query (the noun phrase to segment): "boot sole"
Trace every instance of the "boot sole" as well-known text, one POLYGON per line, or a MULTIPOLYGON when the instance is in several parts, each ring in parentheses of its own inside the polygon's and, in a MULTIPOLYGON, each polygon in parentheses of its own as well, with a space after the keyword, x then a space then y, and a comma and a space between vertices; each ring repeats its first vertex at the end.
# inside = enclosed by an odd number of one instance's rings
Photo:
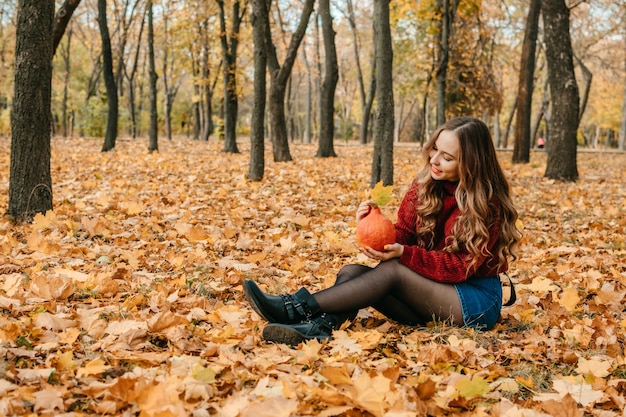
POLYGON ((255 312, 261 317, 270 323, 275 323, 276 321, 272 316, 263 312, 258 303, 255 295, 255 291, 260 291, 257 285, 252 281, 244 281, 242 285, 243 287, 243 293, 244 297, 250 305, 255 312))
MULTIPOLYGON (((314 338, 308 338, 290 327, 278 324, 268 324, 263 330, 262 334, 265 341, 285 344, 290 345, 297 345, 302 342, 314 338)), ((323 338, 317 337, 318 340, 328 339, 328 337, 323 338)))

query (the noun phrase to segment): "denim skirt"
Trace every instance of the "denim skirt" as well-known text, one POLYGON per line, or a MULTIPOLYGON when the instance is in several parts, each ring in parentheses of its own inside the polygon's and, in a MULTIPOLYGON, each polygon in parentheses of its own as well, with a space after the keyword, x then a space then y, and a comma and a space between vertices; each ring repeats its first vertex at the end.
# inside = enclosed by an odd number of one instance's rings
POLYGON ((499 276, 481 278, 471 278, 461 283, 454 284, 461 304, 463 315, 464 325, 484 330, 492 329, 499 317, 502 306, 502 291, 501 282, 499 276))

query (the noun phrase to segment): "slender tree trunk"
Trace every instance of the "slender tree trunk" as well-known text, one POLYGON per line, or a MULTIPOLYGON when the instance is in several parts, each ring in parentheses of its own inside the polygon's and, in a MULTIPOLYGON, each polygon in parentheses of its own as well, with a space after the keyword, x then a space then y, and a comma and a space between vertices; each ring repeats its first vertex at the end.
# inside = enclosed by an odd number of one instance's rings
POLYGON ((127 74, 124 66, 124 73, 126 76, 128 83, 128 88, 129 92, 128 97, 128 102, 130 117, 130 134, 133 139, 137 138, 138 132, 138 125, 136 105, 136 86, 135 82, 139 59, 139 53, 143 46, 141 40, 142 38, 145 19, 145 12, 141 22, 136 48, 135 49, 134 60, 130 74, 127 74))
POLYGON ((232 15, 232 25, 230 33, 227 33, 225 12, 223 0, 217 0, 220 10, 221 42, 222 47, 223 63, 224 103, 223 105, 224 119, 223 133, 224 131, 224 152, 231 153, 239 153, 236 138, 236 129, 238 108, 237 85, 236 73, 237 67, 237 52, 239 41, 240 26, 248 3, 244 3, 243 10, 241 10, 240 0, 235 0, 233 4, 232 15))
MULTIPOLYGON (((547 78, 545 84, 544 82, 542 103, 540 108, 535 117, 535 122, 534 120, 531 136, 531 143, 534 144, 539 135, 539 131, 542 119, 544 119, 550 102, 549 91, 549 84, 547 78)), ((548 121, 546 118, 546 126, 548 121)), ((547 132, 546 135, 547 138, 547 132)))
POLYGON ((438 65, 436 71, 436 115, 437 125, 443 124, 446 119, 446 108, 447 72, 449 59, 450 45, 450 39, 452 31, 452 26, 458 5, 460 0, 437 0, 438 7, 441 12, 441 17, 439 38, 438 59, 437 58, 438 65))
POLYGON ((375 52, 377 57, 376 70, 377 78, 376 83, 377 89, 376 93, 377 99, 376 121, 374 133, 374 151, 370 186, 374 187, 380 180, 386 186, 393 184, 393 146, 394 112, 393 82, 392 78, 393 70, 393 56, 389 15, 389 0, 374 0, 374 32, 375 52))
POLYGON ((508 140, 510 132, 511 125, 515 115, 518 104, 518 97, 516 96, 512 107, 508 117, 505 131, 500 146, 504 149, 508 148, 508 140))
POLYGON ((251 136, 250 159, 248 178, 253 181, 261 181, 264 175, 264 122, 266 99, 266 76, 267 60, 266 33, 269 25, 268 12, 266 6, 265 0, 252 0, 252 14, 251 18, 252 22, 254 47, 254 98, 251 123, 251 136))
POLYGON ((569 28, 569 10, 564 0, 542 0, 541 6, 543 15, 544 31, 552 107, 550 134, 547 143, 548 156, 545 176, 551 179, 567 181, 574 181, 578 178, 577 161, 577 134, 579 118, 579 93, 574 71, 573 58, 569 28))
POLYGON ((150 117, 148 133, 149 135, 149 143, 148 150, 150 153, 158 151, 158 125, 157 102, 157 81, 158 77, 156 71, 154 48, 153 12, 153 5, 152 0, 147 0, 148 34, 148 50, 149 72, 149 87, 150 117))
POLYGON ((370 125, 372 110, 377 88, 376 85, 377 74, 376 67, 376 63, 377 57, 373 55, 372 60, 372 70, 371 75, 369 92, 367 100, 364 107, 362 116, 360 132, 360 143, 365 144, 369 143, 370 135, 370 125))
POLYGON ((210 76, 209 61, 209 44, 208 39, 205 39, 204 44, 204 52, 202 55, 202 62, 201 66, 202 70, 202 77, 204 81, 201 88, 204 101, 202 108, 202 139, 204 141, 208 141, 210 136, 213 132, 212 109, 212 92, 209 80, 210 76))
MULTIPOLYGON (((360 130, 360 144, 368 144, 369 123, 371 112, 371 106, 367 106, 373 102, 373 100, 368 100, 365 89, 365 83, 360 61, 360 51, 354 9, 352 0, 347 0, 346 3, 348 10, 348 22, 351 30, 353 49, 355 57, 355 61, 357 72, 357 79, 362 112, 362 116, 360 130)), ((375 75, 374 70, 375 66, 373 63, 372 68, 372 82, 374 86, 370 91, 375 91, 375 75)), ((375 62, 375 57, 372 61, 375 62)))
POLYGON ((63 4, 59 8, 55 14, 53 30, 53 55, 54 55, 58 47, 69 22, 75 10, 78 6, 82 0, 64 0, 63 4))
POLYGON ((583 77, 584 85, 583 93, 580 101, 579 118, 579 124, 583 116, 587 105, 592 81, 593 77, 593 73, 589 69, 582 61, 582 60, 574 56, 579 65, 583 77))
POLYGON ((303 136, 303 143, 307 144, 311 144, 311 126, 312 112, 313 88, 312 73, 311 66, 308 60, 306 52, 306 45, 303 49, 303 59, 307 71, 306 78, 306 99, 305 118, 303 136))
POLYGON ((52 208, 52 184, 50 168, 51 151, 50 146, 52 117, 51 119, 52 59, 53 55, 52 38, 54 11, 54 0, 18 0, 17 12, 14 88, 14 96, 11 117, 11 128, 12 134, 11 147, 8 213, 15 221, 30 220, 35 213, 44 213, 52 208))
POLYGON ((530 4, 527 19, 522 51, 522 55, 520 67, 517 101, 517 110, 514 147, 512 159, 512 163, 528 163, 530 159, 532 102, 536 49, 540 11, 541 9, 541 0, 530 0, 530 4))
POLYGON ((103 152, 112 150, 115 146, 117 136, 118 122, 118 97, 117 88, 113 72, 113 66, 111 45, 107 21, 106 0, 98 0, 98 20, 102 42, 103 72, 107 94, 108 108, 108 116, 104 143, 102 149, 103 152))
POLYGON ((619 133, 619 142, 618 147, 620 151, 624 151, 624 142, 626 142, 626 81, 624 84, 624 98, 622 102, 622 123, 620 124, 619 133))
POLYGON ((321 16, 325 55, 325 67, 324 76, 322 84, 320 114, 320 136, 317 157, 336 157, 333 144, 335 126, 334 121, 334 100, 336 87, 338 79, 338 67, 335 43, 335 32, 333 28, 329 0, 319 0, 319 12, 321 16))
POLYGON ((62 115, 61 128, 63 136, 67 138, 69 129, 68 126, 68 95, 70 79, 71 65, 71 47, 72 30, 71 26, 67 32, 67 45, 65 49, 62 49, 63 56, 62 56, 65 69, 62 103, 62 115))
POLYGON ((297 29, 292 36, 291 41, 287 50, 283 64, 279 65, 275 47, 272 42, 271 32, 268 24, 266 28, 266 43, 268 51, 268 64, 271 82, 270 86, 269 103, 270 120, 274 159, 275 162, 284 162, 291 161, 292 159, 289 149, 285 111, 285 99, 287 83, 297 55, 297 51, 306 31, 315 0, 306 0, 302 11, 297 29))

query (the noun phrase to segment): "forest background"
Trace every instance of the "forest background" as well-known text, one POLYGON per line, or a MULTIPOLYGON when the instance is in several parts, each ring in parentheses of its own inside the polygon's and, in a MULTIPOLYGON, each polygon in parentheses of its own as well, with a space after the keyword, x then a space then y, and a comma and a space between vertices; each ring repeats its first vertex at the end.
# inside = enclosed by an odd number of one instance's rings
MULTIPOLYGON (((206 140, 213 134, 219 138, 224 94, 222 75, 223 59, 219 2, 190 0, 154 2, 154 51, 158 72, 158 100, 159 130, 167 138, 176 135, 206 140)), ((514 122, 522 43, 528 10, 525 2, 505 1, 460 1, 450 40, 450 60, 447 78, 447 109, 450 115, 473 114, 483 117, 491 127, 498 145, 505 148, 512 145, 511 128, 514 122)), ((619 133, 625 124, 626 30, 624 3, 605 0, 570 2, 572 45, 581 95, 588 90, 579 128, 579 144, 594 147, 619 147, 619 133)), ((96 0, 83 0, 74 13, 54 57, 52 109, 55 135, 71 137, 104 137, 107 120, 107 96, 102 77, 102 51, 96 0)), ((433 2, 394 1, 389 4, 393 47, 393 94, 395 105, 394 141, 422 141, 435 124, 434 73, 436 69, 437 17, 433 2)), ((346 141, 358 139, 364 108, 362 102, 370 97, 373 57, 372 2, 331 2, 339 72, 335 98, 335 137, 346 141)), ((119 92, 119 136, 139 137, 147 134, 149 122, 149 76, 145 0, 117 0, 107 2, 114 72, 119 92)), ((290 140, 308 142, 317 138, 319 130, 319 106, 324 54, 319 15, 314 12, 296 59, 288 85, 286 99, 287 124, 290 140)), ((15 46, 16 0, 8 0, 0 4, 0 135, 9 135, 15 46)), ((237 93, 239 104, 237 131, 239 135, 249 135, 253 97, 253 46, 249 6, 241 6, 243 20, 238 38, 237 93)), ((533 98, 533 143, 540 136, 545 136, 545 123, 549 100, 545 48, 539 36, 533 98)), ((280 5, 271 9, 274 41, 279 57, 284 55, 299 16, 301 5, 280 5)), ((225 23, 230 26, 234 19, 227 3, 225 23)))
MULTIPOLYGON (((491 125, 519 212, 525 239, 510 274, 517 285, 519 301, 506 309, 494 331, 479 332, 435 322, 419 328, 398 325, 365 308, 351 325, 335 332, 333 341, 291 347, 264 343, 258 336, 263 323, 242 300, 240 282, 251 277, 272 293, 330 286, 339 267, 347 262, 365 262, 354 242, 354 209, 368 195, 367 178, 374 147, 357 145, 359 115, 356 56, 371 56, 371 9, 354 4, 359 30, 352 32, 340 4, 334 4, 341 76, 337 94, 338 158, 315 158, 316 132, 306 135, 306 102, 315 118, 321 74, 316 26, 309 27, 292 75, 286 104, 294 162, 268 165, 266 181, 246 181, 252 57, 249 27, 243 24, 238 84, 242 99, 238 141, 244 153, 225 153, 220 138, 220 52, 214 37, 217 15, 210 2, 155 2, 155 35, 177 20, 176 31, 155 41, 156 55, 177 92, 172 108, 172 140, 163 141, 158 152, 148 152, 144 139, 149 127, 147 50, 138 35, 146 2, 97 2, 108 5, 121 105, 120 142, 107 152, 100 152, 107 121, 108 93, 102 82, 96 2, 83 0, 54 57, 52 171, 55 206, 18 225, 8 215, 0 219, 0 415, 275 416, 317 415, 330 416, 506 415, 511 416, 622 416, 626 405, 625 264, 624 153, 605 148, 620 148, 624 82, 624 5, 610 2, 570 2, 572 38, 582 106, 578 145, 594 152, 579 152, 579 181, 562 183, 544 177, 548 153, 536 150, 526 164, 512 164, 508 131, 513 123, 521 40, 527 12, 511 2, 459 2, 446 101, 449 115, 464 113, 480 116, 491 125)), ((436 16, 429 13, 428 3, 391 2, 394 59, 396 197, 401 197, 420 162, 419 144, 437 118, 429 76, 433 76, 436 16)), ((8 122, 11 104, 12 42, 16 2, 1 3, 4 120, 8 122)), ((535 138, 547 130, 546 67, 540 41, 534 100, 535 138)), ((279 46, 293 31, 292 4, 271 12, 279 46)), ((0 137, 0 206, 6 206, 10 142, 0 137)), ((160 116, 160 134, 166 132, 164 116, 160 116)), ((392 217, 399 199, 386 208, 392 217)))

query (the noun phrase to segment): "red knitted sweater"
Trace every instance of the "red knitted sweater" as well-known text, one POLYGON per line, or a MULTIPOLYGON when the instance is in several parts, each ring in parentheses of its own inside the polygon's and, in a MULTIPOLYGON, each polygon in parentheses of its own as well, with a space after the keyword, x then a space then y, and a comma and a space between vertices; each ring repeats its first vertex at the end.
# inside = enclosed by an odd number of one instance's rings
MULTIPOLYGON (((446 238, 451 235, 451 231, 460 213, 454 193, 459 183, 446 182, 444 189, 443 206, 437 218, 435 230, 434 248, 430 251, 417 245, 417 232, 418 218, 416 209, 418 200, 418 184, 415 180, 401 202, 398 213, 398 219, 395 225, 397 234, 396 242, 404 245, 404 252, 398 261, 423 276, 439 282, 456 283, 464 281, 470 277, 483 277, 494 276, 507 270, 507 264, 498 270, 497 263, 491 256, 485 256, 479 259, 478 263, 468 270, 469 263, 468 252, 463 251, 452 253, 443 250, 446 245, 446 238)), ((500 215, 496 212, 495 221, 489 228, 490 238, 487 249, 491 252, 493 247, 500 237, 500 215)), ((499 202, 494 202, 493 206, 499 208, 499 202)))

